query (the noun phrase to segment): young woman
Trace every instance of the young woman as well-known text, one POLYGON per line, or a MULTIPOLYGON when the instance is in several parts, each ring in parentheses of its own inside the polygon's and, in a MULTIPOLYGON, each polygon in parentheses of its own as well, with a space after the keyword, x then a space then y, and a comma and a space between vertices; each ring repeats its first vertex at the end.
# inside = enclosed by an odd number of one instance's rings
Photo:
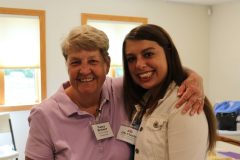
MULTIPOLYGON (((162 27, 150 24, 135 27, 126 37, 123 44, 124 78, 124 95, 127 112, 132 119, 132 125, 139 127, 135 145, 135 160, 202 160, 206 159, 207 151, 213 148, 215 144, 216 130, 215 118, 210 104, 207 98, 203 98, 204 102, 204 112, 192 116, 182 115, 180 110, 175 108, 175 105, 178 100, 177 91, 181 83, 185 80, 187 76, 183 68, 176 48, 169 35, 162 27)), ((199 103, 203 103, 200 99, 199 103)))

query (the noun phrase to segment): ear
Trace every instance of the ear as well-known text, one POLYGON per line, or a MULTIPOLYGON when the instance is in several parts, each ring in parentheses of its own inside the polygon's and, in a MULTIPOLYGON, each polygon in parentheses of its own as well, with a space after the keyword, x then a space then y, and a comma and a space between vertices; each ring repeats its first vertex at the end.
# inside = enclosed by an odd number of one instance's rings
POLYGON ((106 63, 107 67, 106 69, 106 73, 107 75, 110 69, 111 59, 109 56, 108 56, 106 59, 106 63))

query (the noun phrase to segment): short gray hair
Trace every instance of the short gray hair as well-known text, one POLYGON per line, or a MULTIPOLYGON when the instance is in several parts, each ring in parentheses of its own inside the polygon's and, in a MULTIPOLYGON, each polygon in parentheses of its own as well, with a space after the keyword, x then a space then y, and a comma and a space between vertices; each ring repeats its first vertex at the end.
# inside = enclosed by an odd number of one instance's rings
POLYGON ((85 50, 100 50, 100 52, 105 60, 109 55, 108 51, 109 45, 109 40, 106 34, 102 31, 89 25, 81 25, 83 26, 78 26, 72 29, 62 43, 61 48, 62 46, 62 53, 66 61, 69 53, 78 51, 82 49, 85 50))

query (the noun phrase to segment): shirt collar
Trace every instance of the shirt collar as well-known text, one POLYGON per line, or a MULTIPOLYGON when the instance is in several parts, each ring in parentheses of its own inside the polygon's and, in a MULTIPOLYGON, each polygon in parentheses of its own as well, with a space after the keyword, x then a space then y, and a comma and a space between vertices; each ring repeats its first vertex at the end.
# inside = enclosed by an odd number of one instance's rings
MULTIPOLYGON (((58 88, 58 92, 52 97, 58 102, 59 106, 59 107, 62 111, 67 117, 71 116, 75 114, 82 115, 86 115, 86 113, 82 112, 79 108, 66 94, 64 89, 70 86, 70 84, 68 80, 67 82, 63 83, 59 89, 58 88)), ((109 101, 109 95, 107 87, 104 85, 106 85, 105 82, 102 88, 102 92, 101 97, 100 107, 103 107, 105 103, 109 101)))

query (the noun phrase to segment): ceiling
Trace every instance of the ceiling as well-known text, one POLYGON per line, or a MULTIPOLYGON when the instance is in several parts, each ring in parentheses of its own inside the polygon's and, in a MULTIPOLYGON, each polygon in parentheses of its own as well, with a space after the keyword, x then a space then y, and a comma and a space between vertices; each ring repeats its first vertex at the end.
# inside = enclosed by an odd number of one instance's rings
POLYGON ((164 0, 167 1, 172 2, 187 3, 195 4, 206 5, 214 5, 228 2, 233 1, 239 1, 237 0, 164 0))

